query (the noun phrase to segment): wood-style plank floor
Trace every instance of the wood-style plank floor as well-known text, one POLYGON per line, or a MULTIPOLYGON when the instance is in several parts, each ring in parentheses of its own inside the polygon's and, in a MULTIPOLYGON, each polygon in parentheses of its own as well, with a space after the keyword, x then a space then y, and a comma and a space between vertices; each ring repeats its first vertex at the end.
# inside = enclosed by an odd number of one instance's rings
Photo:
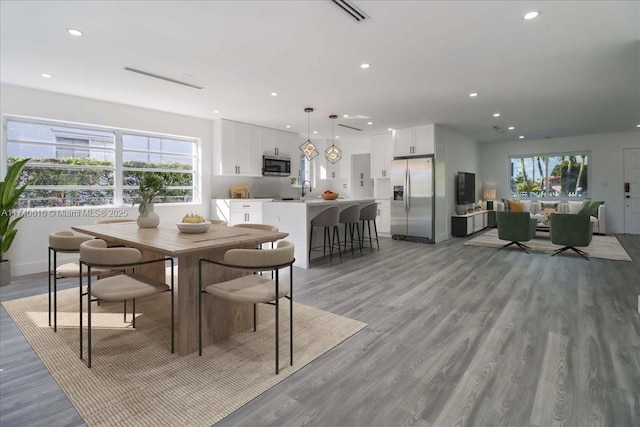
MULTIPOLYGON (((295 301, 366 322, 370 326, 219 422, 216 426, 414 426, 424 427, 457 426, 640 426, 640 316, 637 305, 640 292, 640 236, 619 235, 620 240, 634 262, 613 261, 593 258, 589 261, 570 255, 557 256, 463 245, 465 239, 456 238, 434 245, 382 239, 380 252, 343 256, 343 263, 321 263, 309 270, 295 269, 295 301)), ((81 426, 83 421, 2 308, 0 312, 0 426, 81 426)), ((0 290, 2 301, 46 292, 46 273, 22 277, 0 290)), ((76 286, 75 279, 66 286, 76 286)))

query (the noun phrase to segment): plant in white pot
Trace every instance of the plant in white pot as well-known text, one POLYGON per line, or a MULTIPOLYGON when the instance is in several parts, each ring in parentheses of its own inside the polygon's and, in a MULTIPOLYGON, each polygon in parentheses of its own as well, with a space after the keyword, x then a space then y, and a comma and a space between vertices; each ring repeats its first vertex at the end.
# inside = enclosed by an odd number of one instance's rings
POLYGON ((0 286, 8 285, 11 280, 11 272, 9 260, 5 259, 4 255, 9 249, 16 236, 17 232, 16 226, 23 216, 16 216, 14 219, 14 209, 17 204, 19 198, 25 189, 27 184, 19 186, 23 168, 29 159, 23 159, 9 166, 4 180, 0 184, 0 286))
POLYGON ((145 173, 140 183, 138 191, 138 197, 135 203, 139 203, 139 216, 137 220, 138 226, 141 228, 154 228, 158 226, 160 221, 159 217, 154 211, 153 199, 166 193, 166 185, 162 177, 153 173, 145 173))

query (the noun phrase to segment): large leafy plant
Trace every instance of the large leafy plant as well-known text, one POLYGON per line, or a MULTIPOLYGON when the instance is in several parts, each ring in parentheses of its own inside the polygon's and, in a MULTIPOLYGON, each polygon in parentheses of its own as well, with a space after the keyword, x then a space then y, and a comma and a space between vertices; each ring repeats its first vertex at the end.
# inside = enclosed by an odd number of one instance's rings
POLYGON ((29 158, 14 162, 8 169, 4 181, 0 182, 0 261, 2 261, 4 255, 9 249, 15 238, 17 231, 16 226, 23 216, 17 216, 12 219, 14 215, 13 209, 14 209, 20 196, 26 188, 26 184, 19 187, 20 177, 23 169, 29 158))
POLYGON ((159 175, 152 173, 146 173, 141 180, 138 191, 138 196, 136 202, 140 204, 139 209, 139 214, 145 217, 148 213, 148 204, 152 203, 155 197, 166 194, 166 185, 164 179, 159 175))

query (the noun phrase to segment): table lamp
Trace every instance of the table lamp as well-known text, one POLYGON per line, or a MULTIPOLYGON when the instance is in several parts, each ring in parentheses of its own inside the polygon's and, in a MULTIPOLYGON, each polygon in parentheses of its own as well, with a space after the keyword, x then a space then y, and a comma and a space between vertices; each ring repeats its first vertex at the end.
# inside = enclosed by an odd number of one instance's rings
POLYGON ((496 189, 492 188, 488 188, 483 190, 483 198, 486 202, 487 211, 488 210, 493 210, 493 202, 496 198, 496 189))

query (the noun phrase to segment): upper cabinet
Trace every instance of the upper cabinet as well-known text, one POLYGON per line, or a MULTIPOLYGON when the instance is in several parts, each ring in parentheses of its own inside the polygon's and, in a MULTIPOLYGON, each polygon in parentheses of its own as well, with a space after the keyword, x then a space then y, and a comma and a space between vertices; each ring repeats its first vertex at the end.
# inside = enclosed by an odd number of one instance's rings
POLYGON ((325 158, 325 150, 329 148, 333 144, 331 140, 327 139, 325 140, 312 140, 316 146, 320 154, 311 161, 315 164, 315 173, 316 179, 337 179, 341 178, 340 165, 341 162, 345 161, 344 158, 335 163, 332 163, 325 158))
POLYGON ((300 138, 297 134, 224 119, 214 121, 214 148, 213 153, 214 159, 213 170, 215 175, 254 176, 262 176, 262 155, 292 156, 292 176, 297 176, 299 168, 299 161, 294 161, 299 151, 296 144, 300 138))
POLYGON ((434 154, 434 124, 415 127, 400 129, 394 131, 393 141, 393 156, 397 157, 416 156, 434 154))
POLYGON ((392 134, 377 135, 371 138, 371 178, 390 178, 389 169, 390 162, 393 158, 393 145, 392 134))

